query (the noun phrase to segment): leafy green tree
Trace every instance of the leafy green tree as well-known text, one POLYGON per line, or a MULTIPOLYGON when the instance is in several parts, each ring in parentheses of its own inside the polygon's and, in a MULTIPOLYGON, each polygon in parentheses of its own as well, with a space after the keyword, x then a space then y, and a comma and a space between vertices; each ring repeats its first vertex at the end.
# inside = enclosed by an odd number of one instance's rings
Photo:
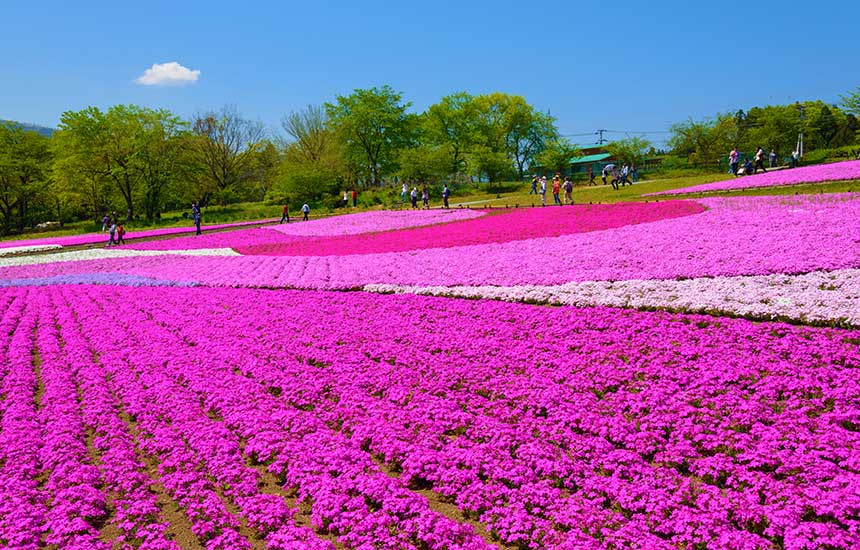
POLYGON ((505 154, 521 180, 524 176, 525 168, 544 148, 547 143, 558 136, 553 119, 550 115, 538 112, 521 97, 496 92, 474 98, 476 114, 476 142, 485 150, 478 154, 483 158, 487 158, 486 151, 505 154))
POLYGON ((387 85, 380 88, 358 89, 348 96, 336 96, 336 103, 326 103, 325 108, 330 124, 337 134, 347 153, 369 182, 379 185, 384 174, 389 173, 395 168, 398 150, 410 144, 415 125, 415 117, 406 112, 411 103, 402 103, 402 95, 387 85))
POLYGON ((0 217, 2 234, 6 235, 14 228, 20 232, 33 222, 30 215, 34 200, 48 188, 51 158, 50 139, 33 131, 25 131, 19 126, 0 125, 0 217))
POLYGON ((608 145, 607 149, 618 162, 630 165, 640 165, 644 163, 652 146, 649 140, 639 137, 631 137, 626 139, 615 141, 608 145))
POLYGON ((135 135, 134 160, 143 198, 143 207, 147 220, 151 221, 159 217, 164 205, 165 195, 176 182, 182 170, 181 165, 185 159, 180 148, 183 142, 180 138, 187 132, 187 124, 167 110, 158 110, 142 109, 137 113, 139 126, 135 135))
POLYGON ((426 138, 429 143, 443 148, 448 153, 449 161, 448 174, 453 175, 466 171, 466 160, 468 151, 476 141, 477 114, 474 99, 471 95, 465 92, 460 92, 443 97, 438 103, 430 106, 424 114, 423 123, 426 138))
POLYGON ((399 174, 401 178, 414 181, 437 182, 450 173, 452 154, 448 146, 418 145, 420 146, 401 150, 399 154, 399 174))
POLYGON ((535 160, 538 165, 556 171, 560 171, 568 167, 572 158, 576 156, 579 149, 566 138, 560 137, 547 142, 543 151, 536 156, 535 160))
POLYGON ((840 96, 840 103, 845 112, 858 116, 860 116, 860 86, 856 90, 840 96))

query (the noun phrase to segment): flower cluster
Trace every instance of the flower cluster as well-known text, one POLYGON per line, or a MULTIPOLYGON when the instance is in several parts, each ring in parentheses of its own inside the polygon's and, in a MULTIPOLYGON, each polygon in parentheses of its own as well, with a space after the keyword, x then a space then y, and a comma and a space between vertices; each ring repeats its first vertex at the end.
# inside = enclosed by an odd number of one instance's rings
POLYGON ((860 180, 860 160, 839 162, 830 164, 816 165, 787 170, 773 171, 755 175, 653 193, 648 195, 671 195, 693 193, 700 193, 766 187, 798 185, 809 183, 816 183, 828 181, 860 180))
POLYGON ((114 521, 115 503, 103 495, 125 494, 111 482, 114 464, 150 478, 128 487, 156 509, 129 519, 133 546, 148 532, 160 537, 163 518, 151 492, 163 490, 188 520, 192 534, 207 548, 250 548, 252 539, 263 539, 270 548, 380 548, 483 549, 499 543, 523 549, 694 548, 787 549, 853 548, 860 539, 860 386, 860 332, 665 313, 606 309, 544 308, 520 304, 411 296, 214 288, 145 288, 59 286, 0 290, 0 303, 6 306, 1 335, 5 351, 0 443, 4 458, 1 506, 0 540, 31 547, 44 536, 66 548, 91 536, 101 521, 114 521), (105 454, 114 447, 128 449, 127 460, 109 460, 105 454), (114 312, 111 330, 104 330, 104 313, 114 312), (73 510, 81 521, 61 523, 73 510), (62 496, 71 487, 87 497, 62 496))

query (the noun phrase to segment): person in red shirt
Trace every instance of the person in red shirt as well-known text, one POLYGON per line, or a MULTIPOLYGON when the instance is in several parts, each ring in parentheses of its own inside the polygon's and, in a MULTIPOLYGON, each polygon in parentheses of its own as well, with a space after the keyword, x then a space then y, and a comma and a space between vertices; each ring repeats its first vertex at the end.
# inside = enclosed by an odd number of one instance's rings
POLYGON ((288 209, 288 203, 285 203, 285 204, 282 211, 282 217, 279 223, 284 223, 285 219, 288 224, 290 220, 288 209))
POLYGON ((357 205, 357 192, 355 188, 353 188, 352 191, 352 199, 353 207, 356 207, 357 205))
POLYGON ((554 200, 555 205, 560 205, 562 204, 559 196, 561 184, 560 175, 559 173, 556 173, 552 181, 552 189, 554 200))

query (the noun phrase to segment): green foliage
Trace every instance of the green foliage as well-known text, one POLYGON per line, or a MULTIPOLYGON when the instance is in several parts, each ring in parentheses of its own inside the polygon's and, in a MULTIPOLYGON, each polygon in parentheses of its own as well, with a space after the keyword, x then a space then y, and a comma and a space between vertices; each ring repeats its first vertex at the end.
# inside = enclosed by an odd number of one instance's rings
POLYGON ((264 141, 264 132, 262 124, 242 117, 234 106, 226 106, 217 112, 210 111, 196 116, 192 124, 192 130, 196 139, 191 141, 191 150, 194 162, 199 165, 204 184, 201 203, 205 205, 214 197, 222 206, 232 197, 243 196, 247 190, 244 186, 251 182, 255 175, 253 170, 257 155, 264 141))
POLYGON ((860 86, 856 90, 840 96, 840 104, 845 112, 858 116, 860 116, 860 86))
POLYGON ((46 199, 45 194, 49 187, 49 164, 51 156, 49 145, 49 138, 32 131, 26 131, 19 127, 0 124, 0 225, 3 236, 9 233, 13 227, 19 232, 32 223, 34 211, 44 207, 46 199))
POLYGON ((551 140, 545 144, 544 150, 535 157, 535 162, 540 166, 555 171, 560 171, 566 168, 569 164, 572 158, 576 156, 579 149, 566 138, 559 137, 551 140))
POLYGON ((607 149, 617 161, 623 164, 634 165, 640 165, 644 163, 652 146, 649 140, 639 137, 629 138, 613 142, 608 145, 607 149))
POLYGON ((406 112, 411 103, 402 103, 402 95, 386 85, 381 88, 357 89, 349 96, 336 96, 336 103, 325 103, 325 110, 332 128, 343 145, 346 154, 358 173, 366 183, 380 184, 383 174, 392 172, 396 167, 397 151, 410 144, 412 135, 416 128, 417 122, 414 116, 406 112))

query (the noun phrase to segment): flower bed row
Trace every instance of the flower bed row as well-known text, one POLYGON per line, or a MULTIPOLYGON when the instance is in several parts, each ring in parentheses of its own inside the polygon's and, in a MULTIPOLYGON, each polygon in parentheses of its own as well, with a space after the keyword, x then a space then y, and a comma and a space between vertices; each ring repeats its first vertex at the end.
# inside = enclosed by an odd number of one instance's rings
POLYGON ((523 208, 455 223, 373 233, 351 234, 240 246, 235 249, 245 255, 292 256, 332 256, 383 253, 501 243, 590 232, 687 216, 700 213, 705 209, 693 201, 668 201, 654 204, 634 203, 599 205, 581 205, 564 208, 523 208))
POLYGON ((546 285, 498 286, 433 286, 415 287, 396 285, 366 285, 363 290, 371 292, 412 294, 494 299, 507 301, 587 307, 602 306, 708 313, 757 319, 780 320, 802 323, 860 327, 860 269, 846 269, 833 271, 819 271, 798 275, 774 275, 702 278, 678 280, 589 281, 550 286, 546 285))
POLYGON ((145 453, 161 458, 160 477, 193 520, 211 526, 198 535, 213 548, 240 518, 265 536, 269 527, 254 523, 254 475, 247 462, 263 463, 308 510, 318 535, 329 534, 348 549, 372 544, 402 548, 487 548, 470 526, 432 512, 424 496, 449 504, 485 528, 492 540, 524 548, 850 548, 860 537, 860 389, 855 372, 860 364, 859 332, 662 313, 636 313, 607 309, 542 308, 518 304, 419 297, 236 289, 144 289, 59 287, 29 290, 28 301, 59 311, 63 334, 63 341, 83 341, 99 356, 108 384, 146 437, 145 453), (115 330, 104 331, 99 312, 118 312, 115 330), (236 508, 224 516, 223 502, 236 508))
POLYGON ((775 171, 738 178, 652 193, 645 196, 664 195, 673 195, 693 193, 699 193, 779 186, 798 185, 809 183, 818 183, 827 181, 860 180, 860 160, 854 160, 775 171))
MULTIPOLYGON (((699 214, 578 234, 450 248, 433 248, 435 242, 426 242, 427 249, 375 254, 335 256, 255 256, 202 258, 175 256, 119 258, 37 265, 14 265, 18 259, 0 260, 0 278, 48 277, 67 274, 113 272, 174 281, 191 281, 206 285, 339 289, 360 288, 372 283, 417 286, 474 286, 559 285, 577 281, 615 281, 802 273, 860 268, 860 194, 849 193, 817 196, 711 198, 698 201, 709 209, 699 214)), ((476 219, 505 219, 513 213, 476 219)), ((553 210, 571 212, 575 209, 561 206, 553 210)))
MULTIPOLYGON (((90 233, 86 234, 51 237, 46 237, 18 240, 0 241, 0 249, 14 247, 48 246, 53 245, 64 247, 107 243, 109 238, 108 233, 90 233)), ((195 232, 197 228, 192 227, 173 227, 138 231, 136 230, 128 231, 125 236, 126 240, 140 239, 195 232)), ((222 229, 273 222, 278 220, 257 220, 251 221, 209 225, 202 226, 202 230, 213 230, 222 229)))

